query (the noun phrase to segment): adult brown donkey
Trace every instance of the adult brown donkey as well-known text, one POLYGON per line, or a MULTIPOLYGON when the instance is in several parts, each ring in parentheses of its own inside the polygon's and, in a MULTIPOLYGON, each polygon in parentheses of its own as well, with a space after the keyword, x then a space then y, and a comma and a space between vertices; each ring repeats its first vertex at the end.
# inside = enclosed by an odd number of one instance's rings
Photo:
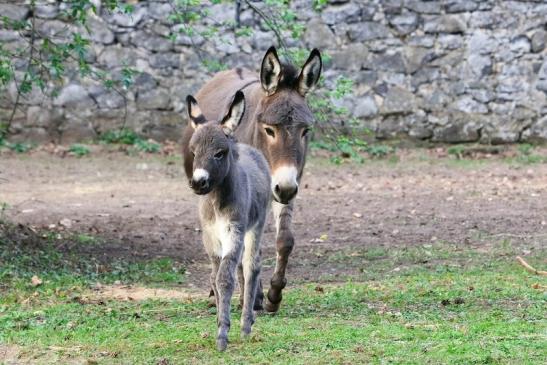
MULTIPOLYGON (((286 285, 285 274, 289 256, 294 246, 294 237, 291 231, 291 223, 294 204, 293 200, 298 191, 298 185, 304 169, 310 129, 314 119, 305 99, 307 92, 318 83, 322 67, 321 55, 317 49, 313 49, 301 70, 297 70, 294 66, 280 62, 275 47, 271 47, 266 53, 261 64, 260 75, 245 69, 237 68, 216 74, 195 96, 208 120, 220 120, 237 90, 244 92, 247 107, 235 135, 238 141, 255 147, 263 153, 270 166, 272 173, 273 212, 276 224, 276 243, 277 257, 275 269, 263 308, 269 312, 276 312, 279 308, 282 297, 282 290, 286 285)), ((188 147, 188 143, 195 130, 187 125, 183 137, 183 156, 186 175, 192 178, 193 156, 188 147)), ((256 310, 262 309, 263 295, 262 287, 260 284, 254 306, 256 310)))

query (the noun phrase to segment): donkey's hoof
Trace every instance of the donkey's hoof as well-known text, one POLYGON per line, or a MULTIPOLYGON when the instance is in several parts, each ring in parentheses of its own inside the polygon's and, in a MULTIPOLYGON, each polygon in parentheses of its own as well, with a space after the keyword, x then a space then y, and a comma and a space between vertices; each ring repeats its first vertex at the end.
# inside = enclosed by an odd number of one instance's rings
POLYGON ((254 311, 262 311, 264 309, 263 302, 262 300, 258 301, 255 301, 253 308, 254 311))
POLYGON ((279 309, 281 301, 280 301, 276 303, 272 303, 270 300, 266 299, 265 298, 264 306, 264 310, 269 313, 276 313, 279 309))
POLYGON ((240 336, 241 334, 241 339, 244 339, 242 340, 249 338, 251 333, 251 328, 250 326, 247 328, 242 328, 241 331, 240 336))
POLYGON ((217 338, 217 347, 218 351, 225 351, 227 347, 228 342, 227 338, 217 338))

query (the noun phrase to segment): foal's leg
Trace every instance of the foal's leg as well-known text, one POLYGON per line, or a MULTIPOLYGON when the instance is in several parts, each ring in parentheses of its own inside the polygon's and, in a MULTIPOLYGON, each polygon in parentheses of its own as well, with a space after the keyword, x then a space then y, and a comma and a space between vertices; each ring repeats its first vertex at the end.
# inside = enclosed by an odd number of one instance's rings
POLYGON ((277 202, 272 202, 273 212, 276 224, 276 249, 277 253, 275 270, 270 283, 271 285, 268 291, 264 305, 264 309, 269 312, 277 312, 279 308, 282 297, 282 290, 286 285, 287 281, 285 275, 287 265, 289 256, 292 251, 294 244, 294 237, 290 227, 292 219, 293 204, 292 202, 286 205, 281 204, 277 202))
MULTIPOLYGON (((214 304, 218 309, 218 292, 216 284, 216 279, 217 277, 220 264, 220 257, 216 256, 211 256, 210 258, 212 269, 211 275, 210 276, 211 292, 213 292, 213 297, 212 297, 215 302, 214 304)), ((217 325, 219 322, 219 314, 217 310, 217 325)))
POLYGON ((260 257, 260 244, 263 227, 263 223, 261 223, 245 234, 244 249, 242 261, 244 277, 244 296, 241 320, 241 336, 245 337, 249 335, 255 320, 254 313, 254 307, 261 266, 260 257))
POLYGON ((240 292, 239 303, 239 308, 243 308, 244 298, 244 276, 243 267, 242 263, 239 263, 237 271, 237 274, 240 292))
POLYGON ((231 251, 227 252, 220 261, 220 264, 216 279, 217 299, 218 324, 217 347, 219 351, 223 351, 227 348, 228 334, 230 327, 230 316, 231 300, 235 286, 237 264, 238 264, 243 246, 243 236, 242 229, 233 226, 229 228, 231 232, 230 242, 222 242, 222 247, 230 247, 231 251))
MULTIPOLYGON (((209 299, 209 307, 213 307, 218 306, 218 294, 216 286, 216 278, 220 263, 220 257, 218 256, 218 252, 215 252, 215 247, 217 244, 217 239, 213 237, 209 231, 204 229, 202 236, 202 242, 207 253, 210 259, 212 270, 210 278, 210 283, 211 287, 209 299)), ((218 310, 217 312, 217 319, 218 317, 218 310)))

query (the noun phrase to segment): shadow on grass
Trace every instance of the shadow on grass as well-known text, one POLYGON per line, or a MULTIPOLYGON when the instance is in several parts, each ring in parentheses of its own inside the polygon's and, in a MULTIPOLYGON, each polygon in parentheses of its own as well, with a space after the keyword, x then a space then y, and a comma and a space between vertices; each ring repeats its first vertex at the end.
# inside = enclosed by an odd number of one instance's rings
POLYGON ((185 266, 168 257, 162 257, 137 259, 124 255, 124 250, 120 247, 120 252, 113 252, 112 242, 107 242, 96 237, 85 234, 78 234, 45 230, 36 230, 28 226, 0 221, 0 283, 6 286, 15 282, 22 281, 29 281, 35 275, 42 279, 55 279, 56 281, 75 280, 87 282, 119 283, 176 284, 184 281, 185 266))

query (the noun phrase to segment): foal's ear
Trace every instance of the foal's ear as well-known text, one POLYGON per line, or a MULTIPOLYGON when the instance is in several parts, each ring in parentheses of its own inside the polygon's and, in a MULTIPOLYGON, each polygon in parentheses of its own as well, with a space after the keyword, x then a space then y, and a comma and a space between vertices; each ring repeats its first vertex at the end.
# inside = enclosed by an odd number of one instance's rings
POLYGON ((281 64, 274 46, 269 48, 264 57, 261 65, 260 78, 263 89, 271 96, 275 92, 279 82, 281 71, 281 64))
POLYGON ((206 119, 198 105, 197 101, 192 95, 188 95, 186 99, 187 105, 187 110, 191 125, 194 130, 201 124, 205 123, 206 119))
POLYGON ((320 53, 318 49, 313 49, 310 54, 301 71, 298 80, 298 92, 301 96, 305 96, 310 89, 314 87, 317 83, 319 79, 321 73, 322 67, 322 62, 320 53))
POLYGON ((233 100, 226 115, 221 122, 224 132, 228 135, 232 134, 235 130, 239 124, 243 116, 245 109, 245 100, 243 92, 240 90, 238 90, 235 95, 233 100))

